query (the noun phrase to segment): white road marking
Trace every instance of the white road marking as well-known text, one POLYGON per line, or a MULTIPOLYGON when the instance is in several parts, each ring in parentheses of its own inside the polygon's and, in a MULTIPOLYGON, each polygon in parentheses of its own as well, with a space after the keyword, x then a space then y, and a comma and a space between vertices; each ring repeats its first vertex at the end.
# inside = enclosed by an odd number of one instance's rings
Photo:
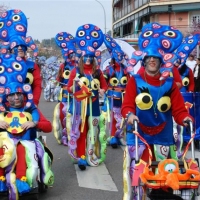
POLYGON ((76 163, 75 167, 78 181, 79 186, 81 187, 95 189, 106 190, 111 191, 115 191, 117 192, 118 190, 109 173, 104 163, 102 163, 97 167, 89 167, 88 165, 85 171, 81 171, 76 163))

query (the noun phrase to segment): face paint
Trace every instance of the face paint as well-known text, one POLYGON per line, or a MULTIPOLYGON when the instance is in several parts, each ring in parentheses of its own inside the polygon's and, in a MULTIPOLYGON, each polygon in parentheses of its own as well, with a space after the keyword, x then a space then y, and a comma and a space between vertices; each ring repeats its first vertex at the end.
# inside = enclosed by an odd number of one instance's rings
POLYGON ((18 108, 22 106, 23 104, 23 102, 24 98, 22 93, 16 92, 18 93, 13 93, 8 95, 7 97, 7 101, 8 101, 11 107, 18 108))
POLYGON ((93 61, 94 57, 90 56, 84 56, 83 59, 84 64, 89 63, 87 64, 91 64, 93 61))

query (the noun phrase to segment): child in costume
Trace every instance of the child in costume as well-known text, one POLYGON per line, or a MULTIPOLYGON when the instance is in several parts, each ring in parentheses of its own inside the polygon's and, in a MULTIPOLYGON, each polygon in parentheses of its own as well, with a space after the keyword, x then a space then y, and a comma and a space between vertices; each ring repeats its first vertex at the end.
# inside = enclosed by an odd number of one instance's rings
POLYGON ((27 67, 25 62, 19 57, 7 54, 0 57, 0 65, 3 70, 1 76, 3 81, 1 83, 1 104, 0 108, 1 110, 0 127, 3 132, 7 131, 8 135, 12 139, 15 146, 16 155, 11 164, 0 168, 0 177, 5 177, 0 180, 1 191, 9 190, 10 199, 14 200, 18 198, 18 193, 22 194, 30 191, 31 188, 37 187, 38 164, 34 156, 37 155, 40 165, 42 183, 49 185, 53 184, 54 177, 50 168, 51 166, 51 160, 45 151, 44 147, 38 139, 35 139, 36 126, 40 123, 41 130, 47 124, 42 122, 43 120, 33 102, 33 97, 30 85, 24 83, 27 73, 27 67), (11 179, 8 177, 15 172, 17 181, 13 175, 11 179), (6 169, 13 169, 10 171, 6 169))
POLYGON ((90 24, 86 24, 77 28, 76 34, 77 44, 82 52, 82 56, 79 61, 79 66, 73 69, 70 74, 69 81, 67 87, 69 92, 72 93, 73 92, 74 97, 73 101, 70 105, 70 109, 69 111, 72 115, 72 128, 70 132, 70 136, 68 144, 69 148, 68 152, 73 159, 78 162, 78 165, 81 170, 85 170, 87 165, 94 166, 98 166, 105 159, 106 151, 106 141, 105 124, 99 124, 100 109, 99 106, 99 94, 104 96, 104 93, 107 89, 107 84, 102 72, 98 67, 96 63, 96 58, 100 56, 100 52, 96 50, 102 45, 103 41, 103 34, 101 30, 97 26, 90 24))

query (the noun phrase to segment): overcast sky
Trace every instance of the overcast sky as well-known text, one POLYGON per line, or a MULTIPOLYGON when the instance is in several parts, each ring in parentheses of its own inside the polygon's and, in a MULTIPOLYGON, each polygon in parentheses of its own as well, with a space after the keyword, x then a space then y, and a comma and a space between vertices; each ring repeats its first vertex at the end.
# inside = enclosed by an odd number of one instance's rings
POLYGON ((105 27, 104 12, 103 8, 104 6, 105 11, 106 21, 106 31, 111 30, 112 16, 112 0, 99 0, 101 4, 96 1, 94 0, 33 0, 35 1, 25 0, 22 1, 18 0, 1 0, 1 5, 5 5, 9 7, 9 9, 19 9, 23 11, 28 19, 28 29, 27 36, 31 36, 35 39, 39 39, 40 41, 43 39, 49 39, 53 37, 60 32, 68 32, 75 36, 76 31, 78 27, 84 24, 90 23, 96 25, 100 28, 105 32, 105 27))

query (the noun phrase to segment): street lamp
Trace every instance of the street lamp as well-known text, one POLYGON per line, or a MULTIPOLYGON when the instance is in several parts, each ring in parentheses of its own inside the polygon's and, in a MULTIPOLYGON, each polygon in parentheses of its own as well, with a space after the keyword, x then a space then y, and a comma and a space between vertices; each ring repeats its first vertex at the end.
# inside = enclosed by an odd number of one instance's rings
POLYGON ((96 0, 94 1, 96 1, 102 6, 104 13, 104 17, 105 31, 105 35, 106 33, 106 13, 104 7, 100 1, 96 0))

